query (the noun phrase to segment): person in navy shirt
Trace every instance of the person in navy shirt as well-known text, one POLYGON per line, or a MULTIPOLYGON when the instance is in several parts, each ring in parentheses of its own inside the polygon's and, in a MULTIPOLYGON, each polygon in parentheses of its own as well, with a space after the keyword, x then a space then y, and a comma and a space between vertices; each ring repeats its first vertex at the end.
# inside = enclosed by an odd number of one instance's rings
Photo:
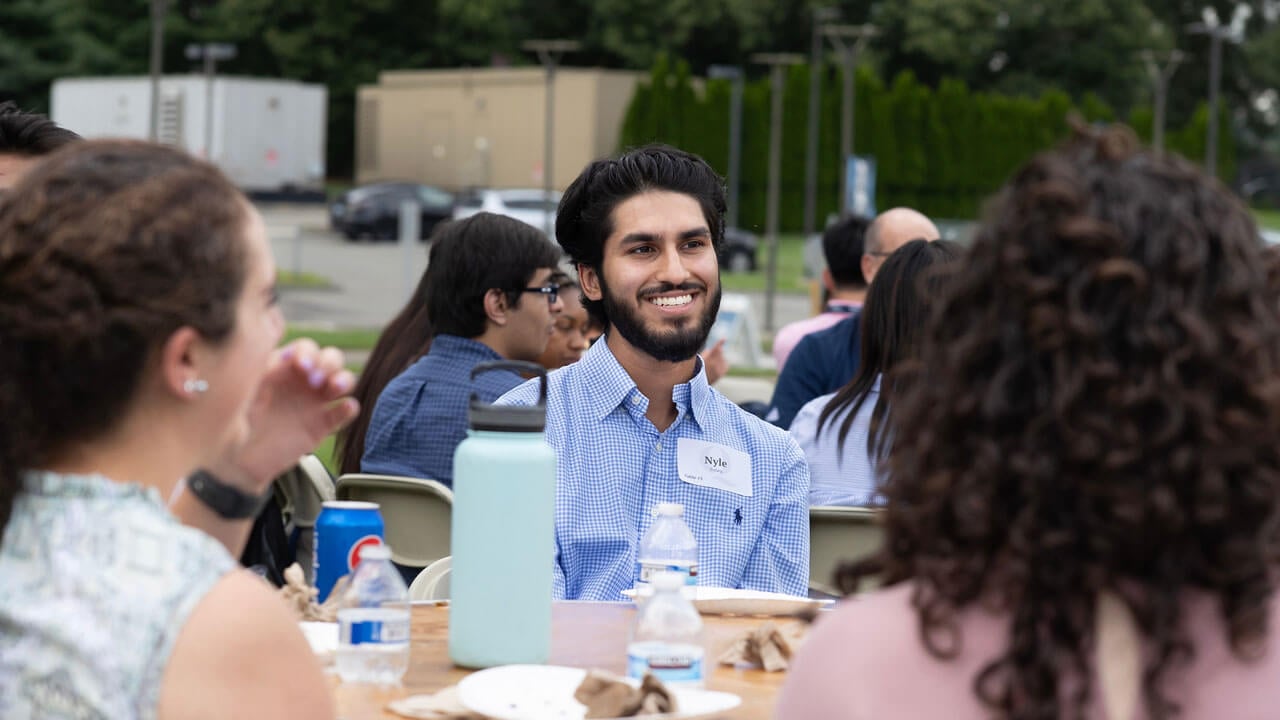
MULTIPOLYGON (((589 164, 562 196, 555 236, 577 265, 584 304, 606 329, 604 340, 593 345, 582 359, 549 375, 546 436, 558 455, 555 596, 568 599, 617 600, 638 580, 637 551, 658 503, 679 502, 699 546, 698 584, 804 595, 808 584, 808 469, 797 443, 785 433, 737 407, 709 385, 699 353, 714 322, 721 298, 718 253, 723 242, 724 184, 701 158, 667 146, 648 146, 589 164)), ((538 400, 535 380, 505 395, 499 402, 530 405, 538 400)))
MULTIPOLYGON (((795 416, 804 405, 818 396, 834 392, 851 380, 857 370, 860 351, 860 317, 857 311, 850 317, 801 339, 780 371, 766 419, 784 429, 789 428, 795 416)), ((913 239, 936 240, 940 232, 931 220, 916 210, 900 207, 885 211, 876 217, 866 231, 864 250, 861 260, 861 272, 868 285, 872 282, 878 269, 892 253, 913 239)))
POLYGON ((553 277, 561 254, 542 232, 520 221, 487 212, 446 225, 434 236, 425 281, 427 310, 434 337, 428 352, 388 384, 378 398, 366 436, 361 472, 423 477, 452 486, 454 449, 466 436, 469 401, 473 393, 483 402, 492 402, 524 379, 508 371, 487 371, 472 381, 470 373, 478 363, 507 359, 535 362, 544 350, 562 306, 553 277))

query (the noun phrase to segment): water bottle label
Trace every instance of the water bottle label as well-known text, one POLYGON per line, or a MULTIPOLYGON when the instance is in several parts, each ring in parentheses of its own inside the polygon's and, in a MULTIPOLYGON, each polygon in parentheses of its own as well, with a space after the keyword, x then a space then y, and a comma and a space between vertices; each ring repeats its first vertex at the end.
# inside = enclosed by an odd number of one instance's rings
POLYGON ((406 620, 389 621, 368 620, 349 623, 347 644, 353 645, 373 643, 378 644, 387 644, 404 643, 409 641, 409 624, 406 620))
POLYGON ((662 571, 679 573, 685 575, 685 585, 697 585, 697 564, 683 565, 660 563, 640 562, 640 582, 646 584, 652 583, 653 574, 662 571))
POLYGON ((704 681, 703 662, 703 653, 700 647, 662 649, 655 652, 628 652, 628 677, 642 679, 647 671, 665 683, 690 684, 700 684, 704 681))

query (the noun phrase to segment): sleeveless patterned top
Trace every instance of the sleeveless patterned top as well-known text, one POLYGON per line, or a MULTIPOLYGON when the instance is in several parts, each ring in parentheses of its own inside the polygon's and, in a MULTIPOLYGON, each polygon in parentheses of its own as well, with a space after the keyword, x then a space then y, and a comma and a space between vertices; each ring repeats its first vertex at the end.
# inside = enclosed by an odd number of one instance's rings
POLYGON ((28 472, 0 544, 0 718, 155 718, 162 676, 177 637, 193 608, 236 562, 217 540, 183 524, 168 512, 156 489, 115 482, 101 476, 62 475, 49 472, 28 472))

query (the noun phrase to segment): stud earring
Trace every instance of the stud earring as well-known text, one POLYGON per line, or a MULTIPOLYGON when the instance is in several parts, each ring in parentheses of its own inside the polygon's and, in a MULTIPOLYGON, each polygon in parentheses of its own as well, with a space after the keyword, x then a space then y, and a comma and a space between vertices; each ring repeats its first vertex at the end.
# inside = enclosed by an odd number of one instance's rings
POLYGON ((205 392, 209 389, 209 385, 207 381, 202 379, 189 379, 184 382, 183 387, 184 391, 189 394, 200 394, 205 392))

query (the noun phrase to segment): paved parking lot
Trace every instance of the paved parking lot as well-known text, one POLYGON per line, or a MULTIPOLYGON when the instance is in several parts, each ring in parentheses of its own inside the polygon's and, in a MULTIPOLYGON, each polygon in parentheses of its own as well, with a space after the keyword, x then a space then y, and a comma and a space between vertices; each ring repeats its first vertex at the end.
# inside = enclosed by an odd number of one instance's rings
MULTIPOLYGON (((403 305, 426 267, 427 245, 421 242, 405 249, 397 243, 351 243, 328 231, 326 208, 321 205, 263 205, 258 207, 265 220, 278 267, 283 270, 313 273, 331 281, 333 287, 317 289, 282 288, 282 304, 286 318, 292 324, 326 328, 351 327, 380 327, 386 324, 403 305)), ((808 297, 800 295, 779 295, 775 307, 778 326, 808 316, 808 297)), ((763 293, 750 293, 752 312, 763 323, 763 293)))

